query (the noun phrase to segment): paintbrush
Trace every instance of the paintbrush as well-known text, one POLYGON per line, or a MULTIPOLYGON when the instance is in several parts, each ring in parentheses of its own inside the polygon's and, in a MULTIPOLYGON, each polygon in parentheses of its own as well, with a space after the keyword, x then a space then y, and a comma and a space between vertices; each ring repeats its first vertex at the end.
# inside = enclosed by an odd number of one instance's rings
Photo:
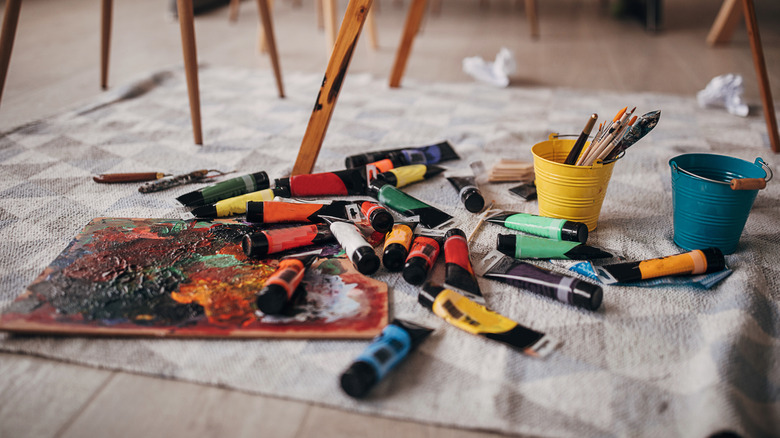
POLYGON ((581 152, 584 145, 598 118, 598 115, 595 113, 590 116, 582 132, 576 141, 574 145, 566 159, 565 158, 564 164, 570 165, 574 165, 581 152))
POLYGON ((656 110, 647 113, 638 118, 636 122, 628 129, 622 139, 609 155, 607 155, 606 159, 612 159, 623 151, 627 149, 650 132, 657 124, 660 118, 661 110, 656 110))
POLYGON ((592 155, 601 145, 606 138, 618 128, 621 117, 625 114, 627 107, 623 107, 614 117, 611 125, 607 128, 605 127, 606 131, 601 131, 600 135, 592 141, 588 149, 580 157, 576 164, 577 165, 587 165, 592 155))
POLYGON ((627 120, 631 115, 635 109, 635 108, 626 113, 625 108, 619 112, 620 116, 618 120, 614 122, 605 136, 598 144, 596 147, 592 147, 588 156, 582 161, 582 165, 588 166, 592 165, 615 138, 622 127, 626 124, 627 120))

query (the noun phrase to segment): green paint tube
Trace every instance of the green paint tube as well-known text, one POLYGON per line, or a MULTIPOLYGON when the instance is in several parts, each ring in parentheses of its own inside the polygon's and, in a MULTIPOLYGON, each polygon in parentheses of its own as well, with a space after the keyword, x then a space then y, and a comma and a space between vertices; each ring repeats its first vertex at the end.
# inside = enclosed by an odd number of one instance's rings
POLYGON ((517 234, 518 235, 499 234, 497 237, 497 249, 502 253, 516 259, 559 259, 582 260, 589 260, 605 258, 611 258, 612 254, 596 247, 590 246, 576 242, 555 240, 527 235, 517 234))
POLYGON ((486 218, 486 222, 497 224, 515 230, 538 236, 552 239, 585 243, 588 237, 588 231, 587 227, 584 223, 546 217, 523 213, 500 211, 486 218))
POLYGON ((394 210, 407 217, 419 216, 419 222, 424 226, 428 228, 433 228, 438 227, 450 221, 454 217, 411 196, 385 182, 376 180, 372 182, 371 191, 381 204, 394 210))

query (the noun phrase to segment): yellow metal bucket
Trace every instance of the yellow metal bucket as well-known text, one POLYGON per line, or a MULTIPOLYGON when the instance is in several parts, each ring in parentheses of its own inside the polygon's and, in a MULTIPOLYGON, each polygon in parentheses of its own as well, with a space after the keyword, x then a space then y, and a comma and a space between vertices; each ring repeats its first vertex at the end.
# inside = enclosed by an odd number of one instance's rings
POLYGON ((575 143, 575 139, 559 139, 557 134, 551 134, 549 140, 535 144, 532 148, 534 162, 535 182, 537 190, 539 215, 548 217, 559 218, 585 223, 590 231, 595 230, 614 165, 614 161, 605 164, 599 161, 591 166, 579 166, 562 164, 575 143))

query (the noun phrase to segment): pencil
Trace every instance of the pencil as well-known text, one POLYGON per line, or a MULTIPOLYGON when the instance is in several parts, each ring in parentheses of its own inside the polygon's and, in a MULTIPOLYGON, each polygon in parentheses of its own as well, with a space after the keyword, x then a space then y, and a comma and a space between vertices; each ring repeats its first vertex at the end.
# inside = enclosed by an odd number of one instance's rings
POLYGON ((574 165, 581 152, 583 147, 593 128, 599 116, 595 113, 590 116, 590 117, 586 123, 585 127, 572 148, 564 162, 564 164, 570 165, 574 165))

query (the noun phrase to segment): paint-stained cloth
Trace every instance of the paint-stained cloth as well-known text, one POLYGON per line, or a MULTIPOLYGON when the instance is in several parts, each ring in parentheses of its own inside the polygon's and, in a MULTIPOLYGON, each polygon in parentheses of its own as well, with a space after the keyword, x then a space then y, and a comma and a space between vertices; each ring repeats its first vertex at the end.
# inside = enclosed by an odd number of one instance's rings
MULTIPOLYGON (((27 353, 84 364, 191 381, 314 402, 360 412, 459 427, 544 436, 704 436, 726 429, 747 436, 774 435, 780 423, 780 182, 772 181, 757 197, 737 252, 726 257, 733 274, 710 291, 687 286, 651 288, 606 286, 601 310, 583 311, 500 283, 479 279, 488 305, 506 316, 563 341, 561 348, 540 360, 447 325, 417 303, 417 288, 407 285, 399 275, 381 271, 375 277, 389 283, 392 315, 433 327, 436 332, 363 401, 354 401, 339 391, 338 376, 367 345, 366 341, 111 339, 0 336, 0 351, 27 353)), ((106 94, 95 104, 5 132, 0 140, 0 310, 7 307, 93 217, 179 217, 181 209, 174 198, 194 188, 189 186, 143 195, 134 184, 100 185, 91 176, 110 172, 159 171, 178 174, 204 168, 247 173, 264 170, 274 179, 290 173, 322 79, 319 75, 285 75, 288 98, 278 99, 271 73, 252 70, 201 69, 201 93, 205 146, 193 146, 183 71, 166 72, 106 94)), ((639 260, 682 252, 672 241, 672 198, 669 159, 684 152, 712 152, 752 160, 761 155, 777 174, 777 157, 769 151, 765 125, 760 112, 740 119, 717 109, 699 110, 694 96, 604 93, 543 88, 496 89, 480 83, 431 84, 406 81, 402 89, 389 89, 383 80, 355 74, 347 77, 317 164, 318 172, 343 168, 346 155, 368 150, 432 144, 448 138, 463 159, 443 166, 466 173, 470 160, 481 159, 489 166, 501 157, 532 161, 531 146, 554 132, 578 134, 591 112, 609 116, 624 106, 637 106, 637 114, 662 109, 661 123, 616 165, 591 244, 617 250, 630 259, 639 260)), ((441 177, 406 188, 409 193, 455 215, 457 225, 469 234, 478 220, 460 204, 455 190, 441 177)), ((508 195, 507 184, 490 186, 486 197, 513 210, 535 213, 538 205, 508 195)), ((503 230, 486 223, 472 245, 472 251, 486 253, 503 230)), ((439 264, 433 275, 440 282, 443 269, 439 264)))

